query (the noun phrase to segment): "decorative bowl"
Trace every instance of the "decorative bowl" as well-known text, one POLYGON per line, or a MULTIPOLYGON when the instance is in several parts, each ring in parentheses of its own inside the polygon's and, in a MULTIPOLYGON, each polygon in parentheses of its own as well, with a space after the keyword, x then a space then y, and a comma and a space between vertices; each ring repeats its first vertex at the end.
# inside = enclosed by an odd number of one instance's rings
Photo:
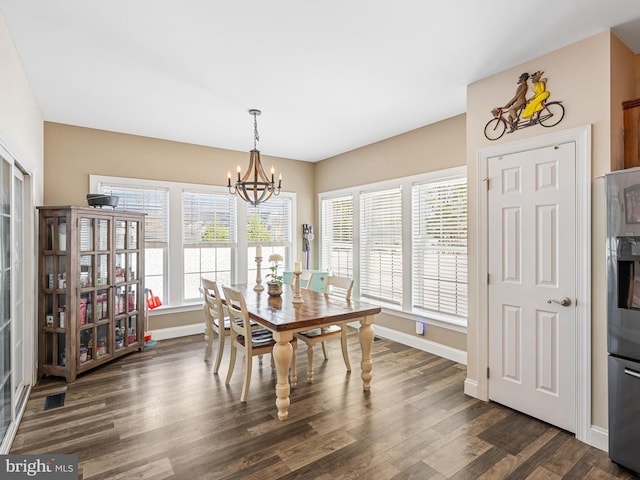
POLYGON ((88 205, 92 207, 97 207, 110 206, 114 208, 116 207, 118 203, 119 197, 110 195, 102 194, 92 194, 90 193, 86 195, 88 205))

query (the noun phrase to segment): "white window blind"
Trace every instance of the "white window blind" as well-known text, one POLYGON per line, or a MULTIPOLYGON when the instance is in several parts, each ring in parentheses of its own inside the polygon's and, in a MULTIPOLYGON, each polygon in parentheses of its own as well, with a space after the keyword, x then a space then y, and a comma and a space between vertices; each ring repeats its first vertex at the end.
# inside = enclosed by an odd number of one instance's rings
POLYGON ((168 306, 173 300, 169 293, 168 276, 169 230, 170 219, 169 214, 170 193, 168 188, 158 187, 143 187, 119 184, 114 182, 99 182, 98 187, 98 192, 119 197, 117 210, 122 210, 145 213, 145 233, 144 237, 145 247, 145 288, 149 289, 162 298, 163 304, 168 306))
POLYGON ((156 188, 134 188, 113 184, 103 183, 99 185, 99 192, 119 197, 119 201, 117 206, 117 210, 124 210, 136 212, 145 213, 145 243, 147 247, 163 247, 168 245, 169 237, 169 233, 168 229, 169 223, 169 193, 168 189, 156 188))
POLYGON ((236 197, 227 193, 199 192, 183 190, 182 195, 183 281, 183 302, 194 301, 202 296, 199 289, 203 275, 220 283, 231 283, 232 262, 233 250, 236 246, 236 216, 237 204, 236 197))
POLYGON ((413 226, 412 238, 413 294, 413 307, 466 318, 468 298, 467 239, 467 186, 466 177, 413 186, 412 206, 413 226))
POLYGON ((402 192, 400 187, 381 191, 363 193, 360 197, 360 231, 361 235, 360 244, 360 296, 395 304, 401 304, 402 296, 402 192))
POLYGON ((236 246, 236 197, 227 194, 219 194, 184 191, 182 200, 183 214, 183 247, 190 247, 199 246, 203 247, 226 246, 236 246))
POLYGON ((284 197, 273 197, 268 201, 260 204, 254 207, 249 206, 247 211, 248 231, 248 236, 247 238, 249 246, 254 246, 258 244, 265 246, 288 246, 291 242, 291 220, 292 216, 291 207, 291 199, 284 197))
POLYGON ((322 256, 321 261, 322 269, 342 276, 353 277, 353 196, 327 199, 321 201, 321 244, 322 256))

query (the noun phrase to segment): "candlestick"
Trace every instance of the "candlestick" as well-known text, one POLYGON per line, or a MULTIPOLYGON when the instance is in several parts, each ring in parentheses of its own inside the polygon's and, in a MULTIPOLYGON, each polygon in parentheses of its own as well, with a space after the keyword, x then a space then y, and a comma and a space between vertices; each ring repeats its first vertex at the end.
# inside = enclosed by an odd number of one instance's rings
MULTIPOLYGON (((262 284, 261 266, 262 256, 260 255, 261 256, 256 256, 255 259, 257 267, 256 272, 256 284, 254 287, 254 291, 259 292, 263 291, 264 290, 264 286, 262 284)), ((256 250, 256 252, 258 248, 257 246, 256 250)))
POLYGON ((261 245, 258 244, 256 247, 256 257, 262 257, 262 249, 261 245))
POLYGON ((300 261, 296 261, 294 264, 294 273, 301 273, 301 263, 300 261))
MULTIPOLYGON (((304 301, 301 294, 300 287, 300 279, 301 271, 295 271, 293 272, 294 278, 294 293, 292 303, 297 304, 303 303, 304 301)), ((295 262, 298 264, 301 262, 295 262)))

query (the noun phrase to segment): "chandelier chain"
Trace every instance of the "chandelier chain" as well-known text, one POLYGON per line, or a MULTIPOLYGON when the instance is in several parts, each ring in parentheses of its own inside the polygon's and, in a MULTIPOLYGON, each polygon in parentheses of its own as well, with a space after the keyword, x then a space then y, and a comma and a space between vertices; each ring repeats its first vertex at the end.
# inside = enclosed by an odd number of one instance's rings
POLYGON ((254 119, 254 149, 257 149, 257 141, 259 141, 259 136, 257 124, 257 113, 255 112, 253 113, 254 119))

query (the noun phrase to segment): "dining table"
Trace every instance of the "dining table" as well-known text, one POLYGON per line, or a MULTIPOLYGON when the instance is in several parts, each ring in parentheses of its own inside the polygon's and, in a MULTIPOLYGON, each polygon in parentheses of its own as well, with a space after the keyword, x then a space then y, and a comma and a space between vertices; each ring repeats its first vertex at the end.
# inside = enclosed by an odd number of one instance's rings
MULTIPOLYGON (((277 413, 279 420, 287 420, 291 387, 289 380, 289 374, 293 353, 291 342, 295 333, 312 329, 338 325, 346 326, 348 322, 359 320, 359 341, 361 349, 361 376, 364 391, 369 392, 371 388, 372 372, 372 364, 371 355, 374 337, 374 316, 381 312, 381 308, 375 305, 334 295, 325 294, 303 289, 296 295, 291 285, 283 285, 281 296, 270 296, 266 290, 254 290, 250 285, 230 285, 241 291, 244 296, 249 317, 259 324, 272 332, 275 342, 272 354, 277 374, 277 381, 275 389, 277 413)), ((292 372, 292 382, 295 387, 296 373, 292 372)), ((222 295, 223 304, 226 301, 222 295)))

